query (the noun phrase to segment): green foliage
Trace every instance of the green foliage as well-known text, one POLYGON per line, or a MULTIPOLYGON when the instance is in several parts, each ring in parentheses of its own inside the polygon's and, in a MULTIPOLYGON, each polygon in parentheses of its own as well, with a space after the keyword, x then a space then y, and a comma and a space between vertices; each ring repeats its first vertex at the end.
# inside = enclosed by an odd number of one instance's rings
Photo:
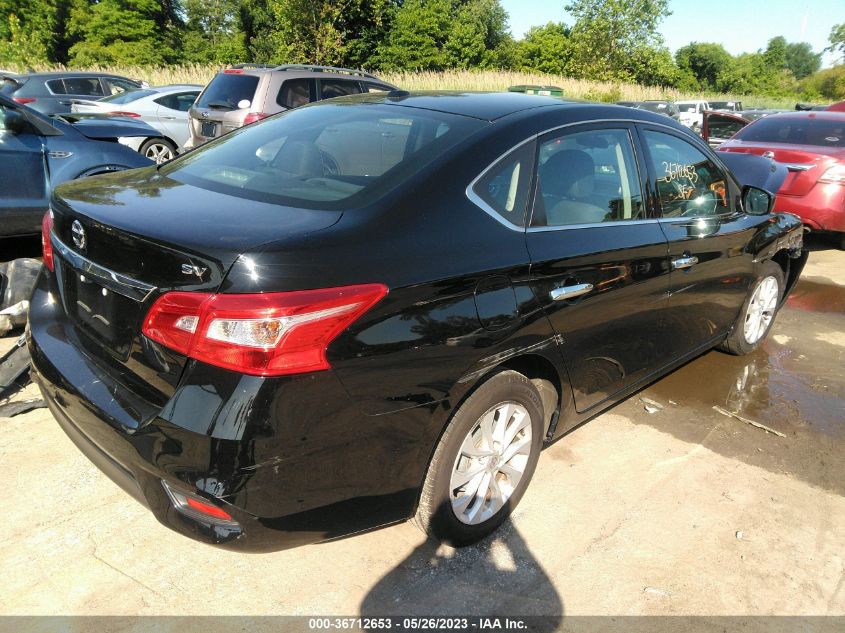
POLYGON ((570 69, 572 57, 572 46, 569 36, 569 29, 562 23, 550 22, 544 26, 535 26, 528 31, 523 39, 516 44, 516 62, 519 69, 529 71, 536 71, 552 74, 567 74, 570 69))
POLYGON ((821 54, 813 53, 811 45, 805 42, 799 43, 791 43, 787 44, 786 49, 785 62, 787 67, 795 78, 800 80, 818 71, 821 65, 821 54))
POLYGON ((802 81, 800 87, 807 100, 812 101, 820 101, 827 100, 834 101, 845 100, 845 64, 841 64, 829 69, 822 70, 809 76, 802 81))
POLYGON ((716 90, 718 78, 731 64, 733 60, 731 55, 727 52, 721 44, 692 42, 688 45, 678 49, 675 55, 675 59, 679 68, 682 73, 688 72, 694 79, 698 88, 706 90, 716 90))
POLYGON ((845 62, 845 22, 832 26, 831 32, 828 39, 831 45, 824 50, 827 51, 840 54, 845 62))
POLYGON ((71 64, 83 66, 115 64, 161 65, 174 58, 174 52, 168 47, 162 27, 170 21, 162 4, 156 0, 102 0, 95 2, 88 0, 75 0, 70 16, 68 30, 80 40, 69 48, 71 64))
POLYGON ((181 37, 182 58, 186 61, 194 63, 208 63, 231 64, 244 60, 247 56, 243 34, 240 29, 239 18, 240 1, 236 0, 183 0, 183 5, 187 19, 185 31, 181 37))
POLYGON ((573 54, 571 72, 577 77, 607 80, 641 80, 637 73, 643 70, 642 61, 652 54, 648 50, 660 50, 664 44, 657 30, 661 21, 670 14, 667 0, 572 0, 564 7, 575 19, 571 32, 572 50, 573 54))

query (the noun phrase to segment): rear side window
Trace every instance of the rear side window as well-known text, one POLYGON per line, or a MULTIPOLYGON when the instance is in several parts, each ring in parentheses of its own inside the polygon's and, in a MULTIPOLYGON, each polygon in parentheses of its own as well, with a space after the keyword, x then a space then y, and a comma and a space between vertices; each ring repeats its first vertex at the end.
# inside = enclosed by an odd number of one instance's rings
POLYGON ((57 95, 62 95, 67 94, 65 86, 63 80, 59 79, 55 79, 44 82, 52 94, 57 95))
POLYGON ((646 129, 643 133, 653 172, 656 176, 656 187, 663 217, 697 217, 718 215, 729 212, 729 193, 727 177, 716 164, 698 149, 686 141, 674 136, 646 129))
POLYGON ((538 191, 532 223, 536 226, 556 226, 598 223, 642 219, 645 214, 637 166, 628 129, 600 129, 573 133, 548 139, 541 144, 538 154, 538 191))
POLYGON ((488 169, 472 186, 475 202, 487 210, 495 213, 511 224, 522 227, 525 223, 525 213, 533 167, 535 146, 532 142, 526 144, 510 153, 488 169))
POLYGON ((767 117, 760 119, 740 132, 735 138, 750 142, 804 145, 835 147, 841 148, 845 146, 845 117, 839 120, 811 118, 767 117))
POLYGON ((194 103, 198 95, 198 91, 192 92, 177 93, 166 95, 153 100, 163 107, 182 112, 187 112, 194 103))
POLYGON ((359 81, 345 80, 320 80, 320 91, 321 89, 320 99, 329 99, 342 96, 357 94, 361 92, 359 81))
POLYGON ((137 82, 124 79, 106 77, 104 80, 107 86, 108 94, 115 95, 139 89, 142 86, 137 82))
POLYGON ((98 77, 73 77, 64 79, 65 94, 87 96, 103 96, 102 86, 98 77))
POLYGON ((389 92, 393 90, 393 88, 387 85, 370 82, 364 82, 363 85, 364 91, 370 93, 378 93, 389 92))
POLYGON ((214 77, 197 100, 196 106, 202 108, 234 110, 249 106, 241 106, 240 103, 247 100, 251 106, 259 80, 258 76, 251 75, 227 73, 220 73, 214 77))
POLYGON ((718 139, 728 139, 748 124, 735 118, 713 114, 708 116, 708 128, 710 137, 718 139))
POLYGON ((452 147, 489 123, 477 119, 430 111, 377 105, 349 107, 328 103, 294 109, 254 126, 246 126, 162 166, 162 173, 175 180, 238 197, 306 208, 340 209, 369 204, 414 175, 431 162, 447 154, 452 147))
POLYGON ((290 109, 299 107, 315 100, 314 95, 314 81, 307 78, 287 79, 282 85, 276 99, 278 105, 290 109))

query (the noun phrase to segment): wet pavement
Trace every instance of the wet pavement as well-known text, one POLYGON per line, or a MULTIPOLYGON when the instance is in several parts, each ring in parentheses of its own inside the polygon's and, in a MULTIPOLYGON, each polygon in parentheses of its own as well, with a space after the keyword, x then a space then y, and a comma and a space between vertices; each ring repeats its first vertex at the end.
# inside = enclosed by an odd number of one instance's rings
MULTIPOLYGON (((542 454, 533 482, 511 520, 493 537, 475 547, 457 550, 428 543, 411 524, 403 524, 331 543, 264 555, 246 555, 216 550, 170 532, 94 468, 64 436, 46 410, 36 411, 0 421, 0 462, 6 485, 0 503, 5 528, 0 560, 5 579, 0 614, 148 614, 337 615, 508 613, 562 615, 845 615, 845 271, 845 253, 820 246, 811 255, 806 274, 778 316, 768 340, 752 355, 737 358, 717 351, 706 353, 559 440, 542 454), (777 431, 782 437, 713 410, 714 405, 777 431), (658 403, 649 414, 642 398, 658 403)), ((730 630, 811 630, 801 622, 730 625, 730 630)), ((168 630, 202 630, 207 624, 182 622, 168 630)))

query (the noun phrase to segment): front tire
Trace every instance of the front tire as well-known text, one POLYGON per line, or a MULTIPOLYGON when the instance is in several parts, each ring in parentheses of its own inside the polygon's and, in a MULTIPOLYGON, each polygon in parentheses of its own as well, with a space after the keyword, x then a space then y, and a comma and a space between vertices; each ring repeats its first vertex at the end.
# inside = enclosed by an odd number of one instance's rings
POLYGON ((494 375, 485 382, 458 408, 437 446, 424 483, 415 523, 433 538, 457 547, 475 543, 493 532, 510 514, 522 497, 534 472, 542 445, 543 423, 542 400, 536 388, 525 376, 515 371, 505 370, 494 375))
POLYGON ((775 263, 770 261, 764 264, 760 275, 753 285, 730 335, 720 347, 724 351, 736 355, 745 355, 755 350, 766 337, 770 330, 782 300, 785 286, 783 269, 775 263))
POLYGON ((139 153, 159 164, 173 159, 176 155, 176 149, 175 145, 166 139, 158 138, 152 138, 146 140, 139 149, 139 153))

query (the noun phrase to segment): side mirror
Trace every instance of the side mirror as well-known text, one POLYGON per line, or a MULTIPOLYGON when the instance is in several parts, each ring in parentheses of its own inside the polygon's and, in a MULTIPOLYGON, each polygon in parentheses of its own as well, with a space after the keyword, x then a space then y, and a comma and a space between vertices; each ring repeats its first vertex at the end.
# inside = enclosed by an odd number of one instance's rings
POLYGON ((16 135, 26 131, 28 124, 26 117, 18 111, 13 109, 7 109, 4 113, 3 122, 6 130, 16 135))
POLYGON ((742 204, 745 212, 752 215, 764 215, 772 212, 775 201, 775 195, 763 189, 749 185, 745 185, 742 190, 742 204))

